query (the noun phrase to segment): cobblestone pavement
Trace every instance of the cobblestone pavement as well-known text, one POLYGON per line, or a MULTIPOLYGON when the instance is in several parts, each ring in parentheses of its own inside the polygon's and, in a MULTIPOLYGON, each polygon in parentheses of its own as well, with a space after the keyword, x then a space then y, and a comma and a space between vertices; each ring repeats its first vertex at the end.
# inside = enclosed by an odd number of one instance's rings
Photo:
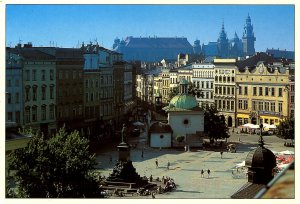
MULTIPOLYGON (((130 143, 138 143, 137 147, 131 151, 131 159, 139 175, 148 177, 152 174, 153 178, 165 176, 173 178, 177 186, 177 189, 168 193, 156 195, 156 198, 216 198, 228 198, 238 190, 243 185, 248 181, 244 175, 239 178, 232 175, 235 165, 244 161, 249 151, 257 147, 259 135, 233 134, 228 141, 237 143, 237 153, 230 153, 224 152, 221 159, 220 152, 210 151, 204 151, 200 149, 192 149, 189 153, 182 150, 167 149, 159 150, 145 147, 146 141, 146 133, 144 133, 138 138, 131 138, 130 143), (156 168, 155 161, 157 158, 159 163, 159 168, 156 168), (204 178, 201 177, 201 169, 205 170, 204 178), (141 157, 142 148, 144 148, 144 158, 141 157), (167 162, 170 162, 170 170, 167 169, 167 162), (210 175, 208 178, 207 169, 211 171, 210 175)), ((97 157, 99 164, 99 168, 102 169, 103 175, 108 176, 114 166, 109 160, 111 154, 113 159, 117 159, 118 152, 115 150, 103 152, 98 152, 97 157)), ((294 148, 283 146, 284 140, 280 139, 275 136, 265 136, 264 138, 267 148, 273 151, 278 151, 289 150, 294 151, 294 148)), ((138 198, 152 198, 150 196, 138 198)))

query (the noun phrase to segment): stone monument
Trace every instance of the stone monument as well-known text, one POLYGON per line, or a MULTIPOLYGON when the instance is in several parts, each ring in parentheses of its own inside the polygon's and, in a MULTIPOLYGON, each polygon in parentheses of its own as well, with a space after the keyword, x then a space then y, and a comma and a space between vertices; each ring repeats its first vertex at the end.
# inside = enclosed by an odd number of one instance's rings
POLYGON ((123 124, 122 135, 122 139, 121 143, 117 146, 119 154, 119 157, 117 162, 114 167, 112 172, 106 180, 106 185, 127 186, 130 188, 137 188, 147 186, 148 182, 148 178, 143 178, 137 173, 135 168, 133 167, 132 162, 130 159, 130 145, 125 141, 127 140, 126 135, 126 128, 125 124, 123 124))

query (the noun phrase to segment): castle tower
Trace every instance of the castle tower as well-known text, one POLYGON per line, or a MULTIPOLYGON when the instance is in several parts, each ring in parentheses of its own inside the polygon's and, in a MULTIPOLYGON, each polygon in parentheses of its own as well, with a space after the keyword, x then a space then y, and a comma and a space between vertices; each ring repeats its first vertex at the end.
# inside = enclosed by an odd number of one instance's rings
POLYGON ((198 39, 194 41, 193 50, 194 54, 200 54, 201 53, 201 49, 200 40, 198 40, 198 39))
POLYGON ((218 41, 217 44, 218 42, 218 46, 219 56, 222 58, 228 58, 229 54, 229 43, 226 32, 225 33, 224 25, 224 21, 222 24, 222 28, 219 35, 218 41))
POLYGON ((256 40, 255 36, 254 38, 253 25, 251 23, 251 19, 248 13, 248 16, 246 20, 246 24, 244 26, 244 31, 242 39, 243 45, 243 49, 244 55, 254 55, 255 53, 254 43, 256 40))

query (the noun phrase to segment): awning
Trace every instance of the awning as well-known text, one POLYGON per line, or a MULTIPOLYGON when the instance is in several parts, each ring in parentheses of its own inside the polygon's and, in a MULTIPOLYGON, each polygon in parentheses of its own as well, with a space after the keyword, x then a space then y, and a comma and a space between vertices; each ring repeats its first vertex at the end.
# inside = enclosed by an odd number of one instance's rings
POLYGON ((249 114, 237 114, 237 118, 249 118, 249 114))

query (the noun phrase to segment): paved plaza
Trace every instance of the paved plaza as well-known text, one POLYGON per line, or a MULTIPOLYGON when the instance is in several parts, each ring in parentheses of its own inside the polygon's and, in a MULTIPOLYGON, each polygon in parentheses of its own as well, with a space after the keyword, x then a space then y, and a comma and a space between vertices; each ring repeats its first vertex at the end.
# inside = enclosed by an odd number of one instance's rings
MULTIPOLYGON (((246 176, 241 172, 238 173, 234 170, 236 165, 244 161, 249 151, 257 147, 259 135, 234 134, 229 138, 229 142, 237 142, 237 153, 232 153, 224 152, 221 159, 220 152, 210 151, 204 151, 200 149, 193 149, 186 153, 183 149, 162 149, 162 150, 146 147, 146 133, 142 133, 140 137, 130 139, 129 143, 138 143, 137 147, 131 151, 131 158, 133 164, 140 176, 145 176, 150 177, 151 174, 155 178, 159 177, 160 179, 167 176, 173 178, 178 188, 171 192, 163 194, 157 194, 155 198, 228 198, 247 182, 246 176), (158 159, 159 167, 156 169, 155 160, 158 159), (205 170, 204 177, 201 177, 201 170, 205 170), (170 162, 170 170, 167 169, 167 162, 170 162), (208 178, 207 169, 211 171, 210 175, 208 178), (142 156, 142 149, 144 149, 143 159, 142 156), (236 175, 241 175, 238 179, 236 175)), ((111 150, 104 150, 97 153, 98 166, 106 177, 111 173, 114 163, 110 162, 110 154, 115 161, 118 157, 118 153, 116 147, 111 150)), ((284 140, 280 139, 275 136, 265 136, 264 138, 266 147, 273 151, 278 151, 289 150, 294 151, 294 148, 283 146, 284 140)), ((151 198, 151 196, 146 197, 137 197, 140 198, 151 198)))

